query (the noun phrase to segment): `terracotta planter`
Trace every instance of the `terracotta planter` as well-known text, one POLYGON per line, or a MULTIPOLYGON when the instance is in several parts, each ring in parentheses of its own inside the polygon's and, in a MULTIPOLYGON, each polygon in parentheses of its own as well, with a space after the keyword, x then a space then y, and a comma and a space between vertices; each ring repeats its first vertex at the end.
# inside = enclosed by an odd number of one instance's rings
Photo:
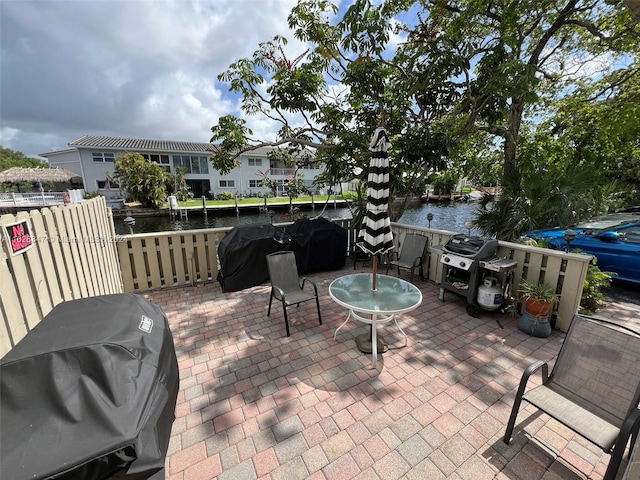
POLYGON ((525 305, 525 311, 533 316, 547 316, 551 307, 551 302, 545 301, 535 301, 530 297, 525 297, 524 301, 525 305))

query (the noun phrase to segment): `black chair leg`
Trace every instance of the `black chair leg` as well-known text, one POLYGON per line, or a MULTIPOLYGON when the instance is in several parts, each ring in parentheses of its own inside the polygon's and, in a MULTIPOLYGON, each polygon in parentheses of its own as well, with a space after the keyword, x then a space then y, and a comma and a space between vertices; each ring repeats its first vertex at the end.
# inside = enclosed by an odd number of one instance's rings
POLYGON ((317 295, 316 298, 316 302, 319 319, 319 324, 322 325, 321 310, 320 311, 319 299, 317 295))
POLYGON ((286 304, 284 298, 282 300, 283 311, 284 313, 285 324, 287 337, 290 337, 290 332, 288 320, 287 309, 286 304))
MULTIPOLYGON (((603 480, 613 480, 615 479, 627 445, 627 444, 635 431, 637 433, 638 428, 640 428, 640 410, 635 410, 626 418, 622 425, 618 436, 615 442, 614 446, 603 480)), ((632 448, 634 443, 632 440, 632 448)))
POLYGON ((268 308, 268 311, 267 316, 270 316, 271 307, 272 303, 273 295, 273 291, 272 289, 270 296, 268 308))

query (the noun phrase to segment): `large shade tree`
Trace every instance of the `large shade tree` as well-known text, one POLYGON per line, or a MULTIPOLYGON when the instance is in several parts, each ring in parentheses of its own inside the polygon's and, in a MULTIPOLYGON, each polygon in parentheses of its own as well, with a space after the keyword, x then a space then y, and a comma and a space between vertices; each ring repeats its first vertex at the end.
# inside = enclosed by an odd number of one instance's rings
POLYGON ((288 18, 296 38, 308 44, 310 49, 291 59, 285 54, 286 40, 280 37, 262 44, 251 59, 240 59, 218 77, 242 97, 242 115, 262 115, 281 126, 273 139, 255 139, 241 116, 224 116, 212 129, 214 142, 220 142, 221 150, 212 158, 216 169, 229 171, 240 152, 266 145, 275 146, 297 143, 316 150, 315 160, 327 165, 326 181, 333 182, 348 178, 358 166, 363 171, 368 161, 367 145, 372 131, 382 123, 392 135, 392 194, 408 193, 419 186, 428 172, 453 166, 452 162, 469 162, 469 138, 500 149, 503 183, 520 176, 519 161, 528 161, 519 151, 521 129, 525 118, 535 118, 578 85, 587 86, 595 79, 611 85, 602 85, 601 92, 614 91, 630 80, 629 65, 638 52, 639 29, 624 5, 597 0, 529 1, 394 0, 379 2, 356 0, 343 13, 328 1, 301 0, 288 18))

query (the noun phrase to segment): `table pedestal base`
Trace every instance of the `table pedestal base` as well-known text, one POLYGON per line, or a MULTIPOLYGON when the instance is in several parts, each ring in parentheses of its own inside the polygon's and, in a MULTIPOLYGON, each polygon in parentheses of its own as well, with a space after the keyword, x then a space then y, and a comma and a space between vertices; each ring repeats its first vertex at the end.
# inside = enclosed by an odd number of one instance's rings
MULTIPOLYGON (((372 354, 372 343, 371 334, 363 334, 356 337, 356 344, 359 350, 364 353, 368 354, 372 354)), ((383 353, 388 351, 388 344, 382 336, 378 335, 377 338, 377 353, 383 353)))

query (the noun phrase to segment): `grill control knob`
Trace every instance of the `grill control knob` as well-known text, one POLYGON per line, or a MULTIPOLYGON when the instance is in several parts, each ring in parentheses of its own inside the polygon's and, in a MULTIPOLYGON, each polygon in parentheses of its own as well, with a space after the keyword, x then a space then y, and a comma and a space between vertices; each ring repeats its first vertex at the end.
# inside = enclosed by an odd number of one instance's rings
POLYGON ((460 262, 460 267, 464 268, 466 265, 467 264, 463 261, 460 262))

